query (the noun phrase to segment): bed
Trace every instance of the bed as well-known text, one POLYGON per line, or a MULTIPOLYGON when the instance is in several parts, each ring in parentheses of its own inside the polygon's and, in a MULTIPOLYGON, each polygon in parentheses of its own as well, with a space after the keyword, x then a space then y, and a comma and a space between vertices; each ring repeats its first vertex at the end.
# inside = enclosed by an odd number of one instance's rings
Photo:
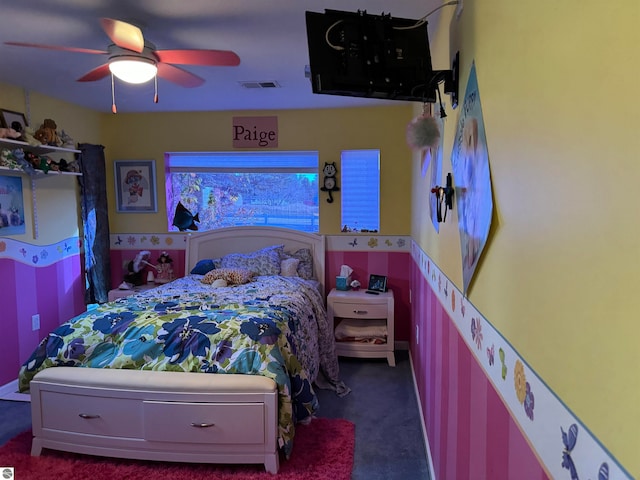
POLYGON ((333 337, 324 308, 324 238, 319 235, 272 227, 233 227, 188 235, 184 276, 167 284, 99 306, 57 327, 40 344, 19 371, 19 390, 32 392, 33 455, 39 455, 43 447, 98 455, 157 460, 226 463, 264 463, 266 470, 275 473, 279 467, 279 456, 288 457, 294 446, 296 423, 311 421, 319 408, 313 385, 333 388, 341 396, 350 390, 340 381, 333 337))

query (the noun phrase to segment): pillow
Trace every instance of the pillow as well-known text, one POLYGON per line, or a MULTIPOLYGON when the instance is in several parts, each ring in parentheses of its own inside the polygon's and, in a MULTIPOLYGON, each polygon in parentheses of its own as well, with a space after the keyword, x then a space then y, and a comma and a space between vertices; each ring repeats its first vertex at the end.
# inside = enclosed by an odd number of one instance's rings
POLYGON ((280 275, 282 276, 295 277, 299 275, 297 271, 300 260, 296 258, 290 257, 291 258, 286 258, 281 261, 281 270, 280 275))
POLYGON ((308 279, 313 279, 313 259, 311 250, 307 248, 303 248, 293 252, 285 252, 285 258, 296 258, 300 260, 297 270, 298 274, 301 278, 308 279))
POLYGON ((216 268, 215 264, 213 259, 204 259, 197 262, 197 263, 190 272, 192 274, 204 275, 210 271, 216 268))
POLYGON ((245 254, 235 253, 224 256, 221 261, 221 268, 241 268, 248 269, 256 275, 280 275, 280 266, 284 245, 274 245, 251 253, 245 254))
POLYGON ((229 284, 234 284, 236 285, 248 283, 251 279, 253 275, 251 271, 239 268, 222 268, 209 271, 200 282, 207 284, 213 284, 215 280, 221 279, 225 280, 229 284))

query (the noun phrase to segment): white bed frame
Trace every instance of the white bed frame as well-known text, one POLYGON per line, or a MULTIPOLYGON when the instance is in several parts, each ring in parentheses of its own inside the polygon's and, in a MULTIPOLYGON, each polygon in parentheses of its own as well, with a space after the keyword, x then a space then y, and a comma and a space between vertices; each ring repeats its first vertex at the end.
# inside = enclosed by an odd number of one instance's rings
MULTIPOLYGON (((277 434, 278 408, 276 383, 266 377, 249 375, 208 375, 190 373, 57 367, 46 369, 36 375, 31 383, 32 429, 34 435, 31 454, 38 457, 45 448, 95 455, 152 460, 211 463, 263 463, 268 472, 277 473, 279 466, 277 434)), ((284 244, 286 252, 308 247, 313 252, 314 274, 324 293, 325 275, 324 263, 325 245, 323 236, 273 227, 232 227, 188 235, 185 267, 187 274, 200 259, 217 258, 229 253, 246 253, 277 244, 284 244)))
POLYGON ((230 253, 248 253, 268 246, 284 244, 285 251, 294 251, 301 248, 308 248, 312 251, 314 268, 314 278, 319 281, 322 287, 321 294, 325 294, 325 238, 321 235, 275 227, 229 227, 207 232, 190 234, 188 238, 185 262, 185 275, 189 273, 198 261, 202 259, 215 259, 230 253))

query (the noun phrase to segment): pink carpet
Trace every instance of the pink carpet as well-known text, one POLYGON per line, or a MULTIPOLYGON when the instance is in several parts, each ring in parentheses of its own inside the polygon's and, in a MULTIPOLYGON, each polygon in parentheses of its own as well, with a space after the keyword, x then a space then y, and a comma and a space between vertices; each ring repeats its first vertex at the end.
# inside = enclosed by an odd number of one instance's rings
MULTIPOLYGON (((62 478, 70 480, 79 480, 83 479, 100 480, 126 479, 131 480, 226 480, 263 480, 277 478, 264 471, 263 465, 226 465, 186 464, 119 459, 82 455, 45 449, 40 457, 31 457, 30 452, 32 435, 30 431, 19 435, 0 448, 0 466, 15 467, 15 479, 29 479, 62 478)), ((277 480, 350 480, 353 465, 355 437, 355 425, 346 420, 318 418, 307 425, 297 425, 293 452, 289 460, 281 460, 277 480)))

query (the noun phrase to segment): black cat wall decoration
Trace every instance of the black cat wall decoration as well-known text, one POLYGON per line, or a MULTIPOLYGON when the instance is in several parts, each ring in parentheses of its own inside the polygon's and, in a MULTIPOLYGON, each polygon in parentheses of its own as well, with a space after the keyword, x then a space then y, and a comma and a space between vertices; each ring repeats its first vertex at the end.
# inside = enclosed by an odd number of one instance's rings
POLYGON ((336 180, 337 169, 334 162, 330 163, 325 162, 323 169, 324 177, 323 185, 320 189, 324 191, 328 192, 328 196, 327 200, 328 204, 333 202, 333 197, 332 192, 339 191, 339 187, 337 185, 337 178, 336 180))

